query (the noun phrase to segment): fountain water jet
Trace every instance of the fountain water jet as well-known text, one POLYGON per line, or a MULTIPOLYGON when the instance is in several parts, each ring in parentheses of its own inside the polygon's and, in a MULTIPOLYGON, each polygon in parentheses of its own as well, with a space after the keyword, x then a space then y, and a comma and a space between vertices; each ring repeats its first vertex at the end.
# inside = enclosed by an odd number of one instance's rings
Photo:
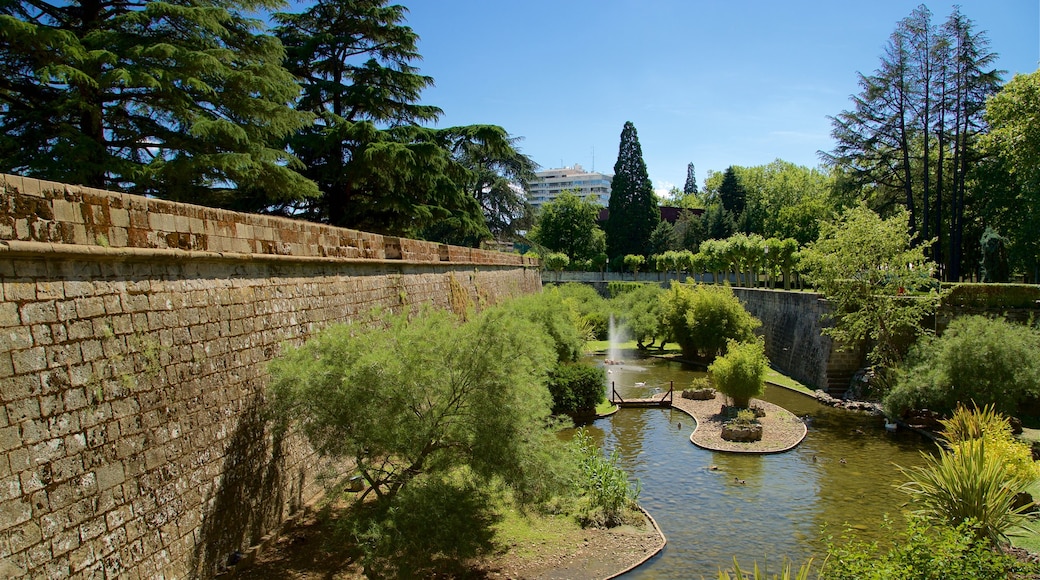
POLYGON ((621 357, 620 341, 620 336, 615 323, 614 315, 612 313, 609 318, 608 333, 608 349, 605 364, 610 365, 618 365, 622 364, 621 357))

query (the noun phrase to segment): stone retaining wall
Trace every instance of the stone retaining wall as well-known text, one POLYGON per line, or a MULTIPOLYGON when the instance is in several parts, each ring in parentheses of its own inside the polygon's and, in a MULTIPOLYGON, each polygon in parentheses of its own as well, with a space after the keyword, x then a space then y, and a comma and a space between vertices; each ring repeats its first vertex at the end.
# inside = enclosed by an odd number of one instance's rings
POLYGON ((321 490, 314 477, 322 467, 298 436, 278 437, 264 421, 263 400, 267 363, 285 343, 299 343, 318 329, 378 307, 394 310, 421 305, 456 309, 491 303, 542 288, 536 263, 518 256, 383 236, 279 218, 242 214, 11 176, 0 178, 0 577, 64 578, 71 577, 169 578, 210 577, 236 552, 253 544, 321 490))
POLYGON ((809 387, 840 394, 848 389, 853 374, 865 364, 865 354, 862 349, 843 350, 838 348, 832 339, 821 332, 825 326, 823 318, 829 308, 826 301, 815 293, 765 289, 733 288, 734 293, 749 312, 763 322, 761 332, 765 338, 767 355, 771 363, 788 375, 809 387))

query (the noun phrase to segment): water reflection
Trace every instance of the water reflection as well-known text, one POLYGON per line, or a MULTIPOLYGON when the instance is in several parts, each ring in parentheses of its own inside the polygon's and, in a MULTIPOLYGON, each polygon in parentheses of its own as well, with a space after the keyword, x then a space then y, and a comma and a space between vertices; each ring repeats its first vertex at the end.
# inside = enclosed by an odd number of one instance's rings
MULTIPOLYGON (((641 504, 653 514, 669 540, 665 550, 646 565, 629 574, 625 578, 716 578, 719 566, 728 566, 735 555, 742 563, 768 563, 775 572, 785 555, 797 563, 821 554, 824 534, 840 535, 844 522, 854 523, 863 539, 885 541, 880 526, 886 514, 901 522, 900 507, 907 498, 893 487, 900 479, 893 465, 921 465, 920 450, 931 450, 933 444, 912 433, 886 433, 880 418, 825 407, 801 394, 771 387, 763 398, 806 418, 809 425, 807 437, 794 451, 773 455, 750 455, 713 452, 696 447, 688 440, 695 423, 685 413, 668 409, 625 409, 590 426, 590 433, 609 452, 618 448, 623 467, 642 483, 641 504)), ((679 391, 703 373, 671 361, 638 360, 635 351, 624 352, 626 364, 610 367, 609 379, 622 397, 640 397, 667 390, 671 381, 679 391)))

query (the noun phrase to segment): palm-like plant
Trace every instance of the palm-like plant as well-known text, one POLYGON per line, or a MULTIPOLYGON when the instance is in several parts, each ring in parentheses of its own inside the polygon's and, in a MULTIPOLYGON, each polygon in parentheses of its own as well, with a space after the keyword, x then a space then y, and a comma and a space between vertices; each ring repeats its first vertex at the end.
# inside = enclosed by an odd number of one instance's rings
POLYGON ((733 575, 728 571, 724 570, 719 571, 719 580, 808 580, 812 561, 812 557, 796 571, 792 570, 790 561, 785 560, 780 574, 774 574, 770 577, 767 570, 760 570, 756 561, 752 573, 746 573, 742 571, 735 557, 733 562, 734 566, 733 575))
POLYGON ((1009 468, 999 455, 986 453, 986 440, 982 438, 962 440, 949 451, 941 449, 938 456, 925 456, 926 465, 900 470, 910 479, 899 488, 914 496, 921 507, 914 512, 927 521, 935 524, 956 526, 967 522, 974 527, 977 538, 997 543, 1004 542, 1014 529, 1025 527, 1028 518, 1022 508, 1015 508, 1016 494, 1026 488, 1031 478, 1009 468))

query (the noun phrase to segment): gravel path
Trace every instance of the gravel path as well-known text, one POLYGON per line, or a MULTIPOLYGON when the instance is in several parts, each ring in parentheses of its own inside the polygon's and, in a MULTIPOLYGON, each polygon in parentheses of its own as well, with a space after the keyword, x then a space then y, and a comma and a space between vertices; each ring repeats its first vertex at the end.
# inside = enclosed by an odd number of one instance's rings
POLYGON ((798 445, 805 437, 807 430, 805 423, 797 416, 777 405, 753 398, 752 405, 765 411, 765 416, 758 419, 763 428, 762 440, 755 442, 732 442, 721 438, 722 426, 726 419, 720 413, 722 404, 719 396, 712 400, 695 400, 676 397, 673 402, 673 407, 683 411, 696 420, 697 426, 690 438, 693 443, 703 448, 718 451, 752 453, 775 453, 789 450, 798 445))

